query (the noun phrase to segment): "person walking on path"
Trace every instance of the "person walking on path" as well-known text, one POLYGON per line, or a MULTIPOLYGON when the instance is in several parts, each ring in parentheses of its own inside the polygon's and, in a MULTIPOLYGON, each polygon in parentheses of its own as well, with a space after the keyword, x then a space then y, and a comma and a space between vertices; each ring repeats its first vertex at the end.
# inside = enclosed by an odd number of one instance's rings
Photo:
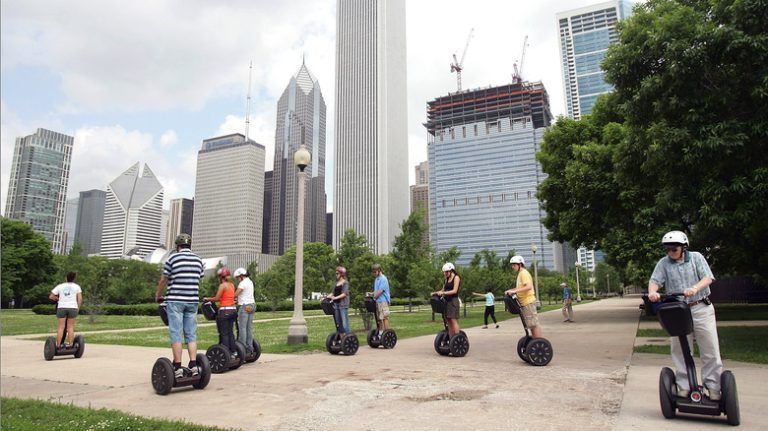
POLYGON ((447 322, 449 338, 460 332, 459 321, 459 300, 458 295, 461 283, 461 278, 457 273, 454 265, 450 262, 446 262, 442 268, 445 279, 443 290, 432 292, 432 294, 441 297, 445 300, 445 305, 444 316, 447 322))
POLYGON ((238 322, 238 340, 246 346, 246 350, 250 352, 253 350, 253 331, 252 327, 254 314, 256 310, 253 281, 249 278, 250 275, 245 268, 237 268, 233 275, 238 282, 238 285, 235 294, 237 298, 237 304, 239 307, 237 316, 238 322))
POLYGON ((497 320, 495 316, 495 298, 492 292, 492 288, 486 288, 486 293, 482 294, 474 292, 472 293, 474 296, 481 297, 485 298, 486 304, 485 303, 484 320, 484 324, 483 329, 488 329, 488 317, 490 316, 498 329, 499 327, 497 320))
POLYGON ((57 350, 59 348, 63 335, 65 324, 66 323, 67 332, 66 345, 72 345, 74 340, 75 322, 82 304, 82 290, 80 286, 74 282, 76 276, 76 272, 69 272, 66 276, 66 283, 62 283, 54 287, 49 294, 49 299, 58 303, 56 312, 57 320, 57 336, 55 341, 57 350))
MULTIPOLYGON (((667 255, 658 261, 649 281, 648 298, 652 303, 660 300, 659 289, 663 287, 667 294, 682 294, 690 308, 693 321, 693 333, 688 335, 688 343, 692 349, 694 337, 699 348, 702 365, 702 379, 712 401, 720 400, 721 396, 720 378, 723 368, 720 352, 714 307, 708 297, 711 292, 709 285, 714 281, 714 277, 706 260, 702 254, 688 250, 689 242, 686 234, 680 231, 670 231, 663 236, 662 243, 667 255)), ((690 394, 690 390, 682 348, 677 337, 671 337, 671 356, 676 369, 677 395, 685 398, 690 394)))
POLYGON ((173 364, 176 377, 183 377, 181 366, 182 352, 181 333, 183 332, 190 360, 188 368, 194 376, 199 372, 196 361, 197 348, 196 337, 198 304, 199 300, 199 284, 204 275, 204 265, 201 258, 191 251, 191 236, 185 233, 178 235, 175 241, 177 251, 171 255, 163 266, 163 271, 158 283, 155 298, 158 303, 165 300, 167 307, 169 334, 173 356, 173 364))
POLYGON ((524 257, 516 255, 509 260, 512 267, 518 274, 515 288, 505 291, 505 295, 517 295, 521 308, 521 314, 524 320, 525 324, 531 331, 532 336, 536 338, 542 337, 542 331, 539 323, 536 306, 536 299, 532 277, 525 267, 524 257))
POLYGON ((562 322, 574 322, 573 317, 573 310, 571 292, 569 288, 566 283, 561 283, 560 286, 563 290, 563 302, 562 313, 565 320, 562 322))
MULTIPOLYGON (((336 313, 336 317, 340 323, 342 328, 345 333, 351 333, 349 322, 350 287, 346 278, 347 274, 346 269, 342 266, 338 266, 335 271, 335 276, 337 280, 333 292, 326 297, 334 302, 334 312, 336 313)), ((380 327, 378 331, 382 331, 380 327)))
POLYGON ((389 308, 390 300, 390 289, 387 277, 383 274, 381 264, 375 264, 371 266, 375 277, 373 292, 368 292, 366 296, 372 296, 376 301, 378 319, 382 322, 382 327, 378 329, 380 330, 379 336, 384 330, 389 329, 389 318, 390 312, 389 308))
POLYGON ((225 345, 235 355, 237 351, 233 329, 234 323, 237 318, 237 314, 235 294, 235 286, 229 281, 231 274, 229 268, 225 266, 219 269, 217 273, 219 277, 220 283, 215 297, 207 297, 203 298, 203 302, 219 302, 219 308, 216 314, 216 323, 219 336, 219 344, 225 345))

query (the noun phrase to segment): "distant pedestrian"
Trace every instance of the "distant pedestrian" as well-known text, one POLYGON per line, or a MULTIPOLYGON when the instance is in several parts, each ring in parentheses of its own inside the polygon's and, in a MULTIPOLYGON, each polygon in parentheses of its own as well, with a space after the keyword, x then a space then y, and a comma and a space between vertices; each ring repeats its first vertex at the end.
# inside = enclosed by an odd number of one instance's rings
POLYGON ((82 290, 80 286, 74 282, 76 276, 76 272, 69 272, 66 276, 66 283, 62 283, 53 288, 49 295, 49 299, 58 303, 56 312, 57 320, 57 327, 56 348, 59 348, 63 335, 65 324, 67 328, 67 335, 65 344, 70 346, 73 345, 75 328, 75 321, 78 315, 82 302, 82 290))
POLYGON ((390 288, 387 277, 383 274, 381 265, 375 264, 371 266, 375 277, 373 292, 368 292, 366 296, 371 296, 376 300, 377 316, 382 323, 379 329, 379 335, 381 335, 384 330, 389 329, 389 317, 390 313, 389 306, 391 298, 390 297, 390 288))
POLYGON ((505 295, 517 295, 521 308, 521 314, 525 324, 531 331, 532 336, 536 338, 542 337, 542 331, 539 323, 536 306, 536 299, 532 277, 525 267, 524 257, 516 255, 509 260, 512 267, 518 274, 515 288, 506 291, 505 295))
POLYGON ((253 351, 253 319, 256 307, 253 282, 249 277, 250 275, 245 268, 237 268, 233 275, 238 282, 238 285, 235 294, 237 296, 238 314, 238 340, 246 346, 246 351, 253 351))
POLYGON ((495 314, 495 298, 490 287, 485 289, 486 294, 474 293, 476 292, 471 293, 475 296, 485 298, 484 324, 483 329, 487 329, 488 325, 488 317, 490 316, 498 329, 499 327, 495 314))
MULTIPOLYGON (((648 299, 653 302, 659 301, 660 297, 658 291, 662 286, 668 294, 683 294, 691 312, 693 323, 693 333, 688 335, 688 341, 692 351, 694 338, 699 348, 702 365, 701 375, 710 399, 717 402, 721 397, 721 376, 723 367, 720 352, 714 307, 708 297, 711 291, 709 286, 715 279, 705 257, 698 252, 688 251, 689 242, 686 234, 680 231, 670 231, 663 236, 662 243, 667 255, 659 260, 649 280, 648 299)), ((676 371, 677 395, 681 397, 689 397, 690 391, 683 351, 678 337, 671 337, 671 355, 676 371)))
POLYGON ((334 312, 336 313, 336 319, 339 323, 344 333, 351 333, 349 322, 350 287, 347 278, 347 270, 342 266, 338 266, 335 271, 336 283, 333 292, 326 296, 329 300, 333 301, 334 312))
POLYGON ((563 290, 563 302, 562 313, 564 318, 564 322, 574 322, 573 317, 573 310, 571 292, 569 288, 566 283, 561 283, 560 286, 563 290))

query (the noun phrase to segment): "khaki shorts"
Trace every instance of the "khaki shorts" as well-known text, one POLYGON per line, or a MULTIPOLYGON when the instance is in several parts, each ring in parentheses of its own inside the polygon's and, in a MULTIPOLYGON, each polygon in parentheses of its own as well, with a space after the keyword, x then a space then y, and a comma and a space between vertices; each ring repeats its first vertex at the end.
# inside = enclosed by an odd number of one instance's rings
POLYGON ((459 319, 460 310, 458 298, 454 297, 451 301, 446 301, 445 312, 445 317, 448 319, 459 319))
POLYGON ((377 302, 376 304, 377 312, 377 316, 378 320, 383 320, 388 318, 390 314, 389 305, 387 302, 377 302))
POLYGON ((536 307, 536 303, 534 302, 527 305, 521 307, 521 315, 525 323, 527 328, 539 326, 539 322, 536 307))

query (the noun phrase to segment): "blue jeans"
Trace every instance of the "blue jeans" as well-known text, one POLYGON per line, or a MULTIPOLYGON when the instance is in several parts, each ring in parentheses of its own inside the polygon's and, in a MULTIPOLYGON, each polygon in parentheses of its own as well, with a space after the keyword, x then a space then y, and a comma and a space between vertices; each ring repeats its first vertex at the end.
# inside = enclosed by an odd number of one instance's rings
POLYGON ((240 306, 239 305, 238 316, 238 340, 245 345, 247 349, 253 349, 253 336, 252 325, 254 313, 256 308, 256 304, 245 304, 240 306), (253 306, 251 313, 246 312, 245 307, 247 306, 253 306))
POLYGON ((340 327, 336 327, 338 332, 351 333, 348 314, 349 310, 348 308, 341 308, 338 304, 334 304, 334 308, 336 313, 336 320, 340 323, 340 327))
POLYGON ((183 329, 185 343, 196 342, 196 334, 197 322, 196 317, 198 309, 198 303, 194 302, 185 302, 167 301, 167 311, 169 326, 169 331, 171 343, 181 343, 181 333, 183 329))

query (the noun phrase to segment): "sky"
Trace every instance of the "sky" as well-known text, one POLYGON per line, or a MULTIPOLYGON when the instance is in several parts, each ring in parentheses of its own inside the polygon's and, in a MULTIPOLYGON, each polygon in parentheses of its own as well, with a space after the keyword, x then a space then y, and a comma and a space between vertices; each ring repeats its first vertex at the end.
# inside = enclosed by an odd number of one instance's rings
MULTIPOLYGON (((147 163, 165 189, 166 208, 171 198, 193 197, 197 154, 203 139, 230 133, 244 133, 250 61, 252 65, 249 137, 267 148, 265 170, 272 170, 277 100, 303 61, 318 80, 327 106, 326 188, 328 209, 332 211, 336 0, 233 0, 222 2, 199 0, 79 0, 71 2, 52 0, 3 0, 0 6, 0 209, 4 214, 15 139, 44 128, 74 136, 68 197, 77 197, 81 190, 101 189, 136 162, 147 163)), ((555 13, 600 2, 595 0, 480 0, 472 2, 456 0, 406 0, 408 132, 410 183, 414 183, 413 167, 427 158, 426 102, 456 90, 456 75, 449 70, 453 54, 460 58, 470 31, 474 29, 463 63, 462 89, 468 89, 509 84, 515 61, 519 62, 526 34, 528 39, 522 74, 524 79, 544 82, 555 117, 565 113, 555 13)))

